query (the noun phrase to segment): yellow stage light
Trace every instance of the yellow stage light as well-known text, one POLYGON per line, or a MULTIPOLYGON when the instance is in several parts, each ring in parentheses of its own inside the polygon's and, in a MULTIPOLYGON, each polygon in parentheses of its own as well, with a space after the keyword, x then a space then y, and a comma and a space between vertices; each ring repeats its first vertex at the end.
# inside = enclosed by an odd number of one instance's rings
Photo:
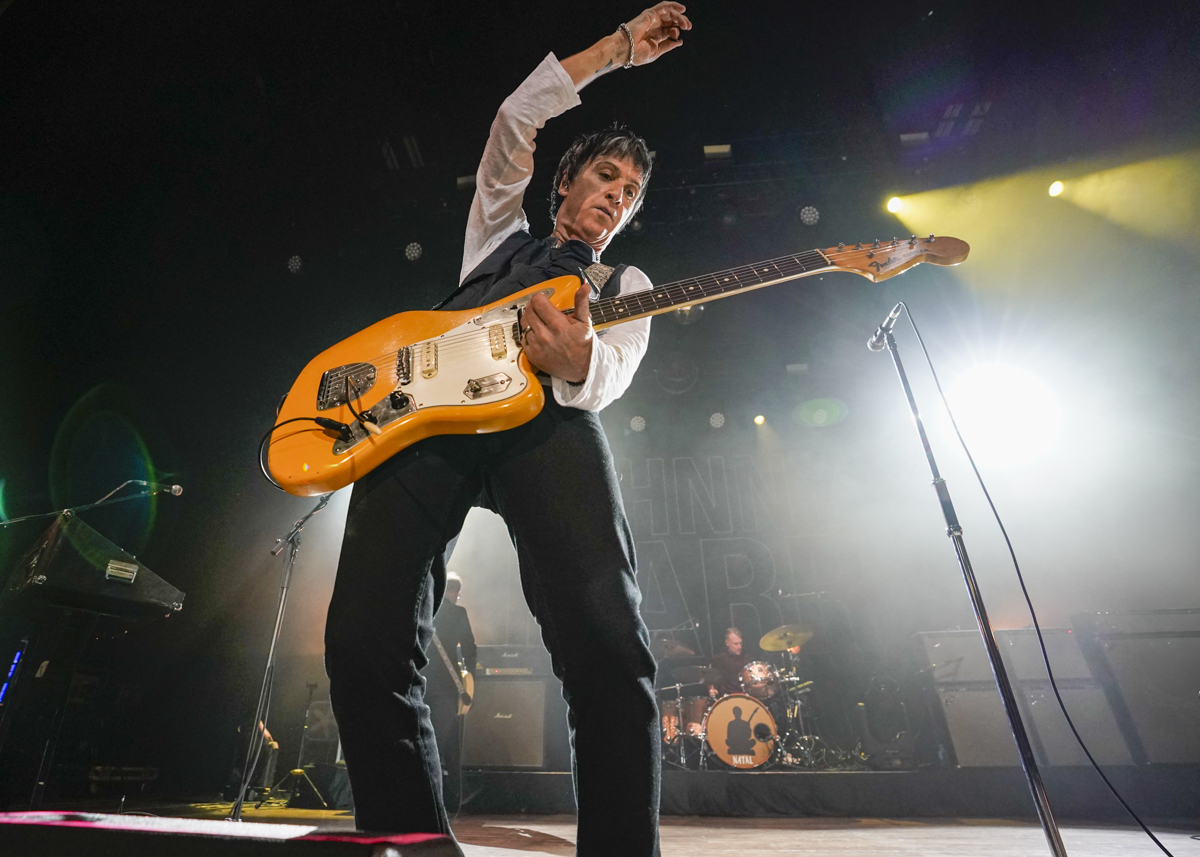
POLYGON ((1060 181, 1055 181, 1050 185, 1048 193, 1052 197, 1057 197, 1064 191, 1064 183, 1060 181))
POLYGON ((902 209, 903 205, 903 201, 898 197, 893 197, 888 200, 886 207, 889 212, 896 213, 902 209))
POLYGON ((757 415, 754 419, 754 423, 759 426, 763 425, 765 422, 765 417, 762 415, 757 415))

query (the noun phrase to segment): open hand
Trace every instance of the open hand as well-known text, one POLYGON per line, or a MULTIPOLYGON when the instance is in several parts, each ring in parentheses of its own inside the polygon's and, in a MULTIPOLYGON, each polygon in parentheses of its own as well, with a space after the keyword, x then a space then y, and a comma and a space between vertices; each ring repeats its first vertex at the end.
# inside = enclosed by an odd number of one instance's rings
POLYGON ((684 14, 686 6, 677 2, 662 2, 644 11, 627 24, 634 41, 633 64, 639 66, 651 63, 667 52, 682 45, 682 31, 691 29, 691 22, 684 14))

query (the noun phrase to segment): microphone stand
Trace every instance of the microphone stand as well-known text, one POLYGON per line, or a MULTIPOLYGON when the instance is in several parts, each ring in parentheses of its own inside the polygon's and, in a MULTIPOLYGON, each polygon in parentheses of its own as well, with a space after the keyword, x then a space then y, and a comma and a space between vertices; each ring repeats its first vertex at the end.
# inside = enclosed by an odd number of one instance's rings
POLYGON ((314 508, 294 524, 286 537, 276 540, 276 546, 270 553, 276 557, 287 546, 289 550, 285 563, 275 622, 259 697, 253 721, 239 792, 227 820, 240 821, 249 784, 265 739, 265 718, 270 696, 277 645, 281 630, 290 583, 301 541, 300 533, 311 518, 326 507, 332 494, 322 496, 314 508))
POLYGON ((945 482, 939 471, 890 328, 881 330, 892 357, 933 477, 933 484, 946 522, 946 531, 953 544, 987 653, 991 667, 1017 747, 1021 762, 1050 851, 1056 857, 1066 857, 1067 853, 1054 818, 1027 733, 1023 724, 1015 695, 1000 654, 965 546, 960 525, 945 482))

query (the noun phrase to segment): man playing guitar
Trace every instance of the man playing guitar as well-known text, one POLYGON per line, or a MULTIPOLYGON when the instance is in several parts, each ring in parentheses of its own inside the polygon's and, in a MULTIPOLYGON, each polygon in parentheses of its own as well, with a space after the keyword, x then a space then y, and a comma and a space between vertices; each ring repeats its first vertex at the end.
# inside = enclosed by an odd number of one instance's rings
POLYGON ((578 801, 578 855, 656 854, 660 765, 654 685, 655 665, 639 610, 633 547, 609 448, 595 412, 624 393, 647 347, 649 319, 594 333, 587 304, 596 291, 610 296, 650 288, 646 275, 631 266, 610 273, 597 267, 599 256, 641 203, 651 165, 644 141, 619 127, 580 138, 563 157, 555 176, 552 235, 533 239, 521 203, 533 169, 534 136, 543 123, 579 103, 578 90, 611 70, 648 64, 679 45, 690 25, 681 4, 663 1, 585 50, 560 62, 551 53, 503 104, 495 120, 482 158, 468 223, 460 288, 441 305, 448 310, 478 307, 554 277, 591 270, 568 317, 539 294, 528 303, 520 321, 523 351, 544 374, 548 400, 539 415, 519 427, 492 434, 435 436, 415 443, 358 480, 354 487, 326 630, 326 666, 361 829, 384 831, 450 832, 438 784, 440 764, 419 670, 427 663, 434 616, 444 594, 448 554, 471 505, 485 505, 504 516, 518 553, 523 590, 542 633, 569 705, 578 801))

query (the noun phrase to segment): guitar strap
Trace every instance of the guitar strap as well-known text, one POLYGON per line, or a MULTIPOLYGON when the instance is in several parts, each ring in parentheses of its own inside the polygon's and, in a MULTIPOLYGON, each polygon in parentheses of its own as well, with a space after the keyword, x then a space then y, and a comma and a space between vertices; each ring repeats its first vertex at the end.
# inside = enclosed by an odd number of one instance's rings
POLYGON ((461 677, 452 660, 447 653, 435 631, 433 635, 433 642, 451 676, 460 695, 466 692, 461 677))

